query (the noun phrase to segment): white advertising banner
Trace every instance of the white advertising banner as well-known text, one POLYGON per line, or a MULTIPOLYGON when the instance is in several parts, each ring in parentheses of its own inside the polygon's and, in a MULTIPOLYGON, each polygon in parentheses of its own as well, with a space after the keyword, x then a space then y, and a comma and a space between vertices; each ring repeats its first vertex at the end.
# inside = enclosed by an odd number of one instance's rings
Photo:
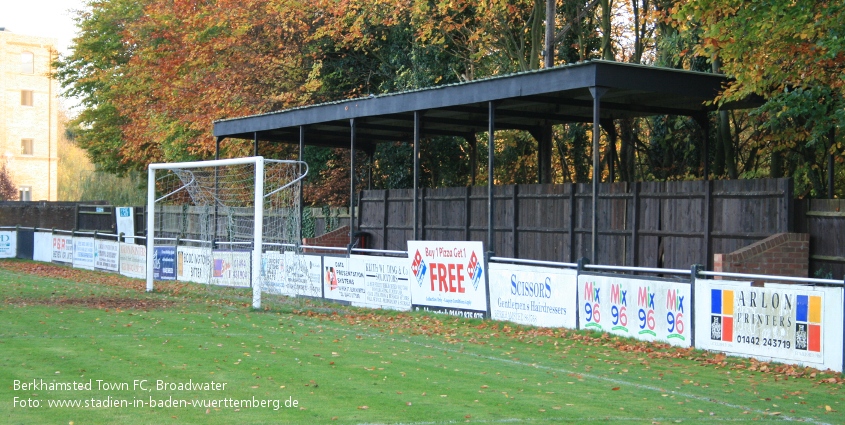
POLYGON ((766 284, 762 287, 753 287, 749 282, 697 279, 696 284, 696 348, 719 351, 788 363, 842 371, 843 341, 843 288, 775 284, 766 284))
POLYGON ((284 255, 284 263, 287 281, 285 290, 287 291, 286 295, 294 296, 323 297, 322 276, 322 257, 314 255, 298 255, 292 252, 286 252, 284 255))
POLYGON ((407 259, 361 255, 353 255, 349 257, 351 262, 358 265, 363 273, 366 287, 364 306, 375 308, 382 308, 406 311, 411 309, 410 281, 409 277, 410 273, 407 259))
POLYGON ((251 287, 251 251, 213 251, 213 268, 210 283, 214 285, 241 287, 251 287))
POLYGON ((210 248, 205 248, 178 246, 176 251, 176 279, 180 281, 187 281, 204 284, 208 284, 210 280, 212 264, 212 253, 210 248))
POLYGON ((117 241, 101 240, 95 240, 95 268, 99 270, 115 272, 119 272, 119 245, 117 241))
POLYGON ((262 252, 262 292, 280 295, 293 295, 293 293, 288 294, 287 287, 287 280, 285 268, 285 255, 277 251, 262 252))
POLYGON ((128 277, 146 279, 146 246, 127 243, 120 243, 120 263, 119 261, 120 274, 128 277))
POLYGON ((363 264, 357 261, 353 261, 349 258, 333 257, 323 257, 323 289, 325 298, 338 301, 346 301, 356 306, 364 306, 366 299, 366 286, 365 277, 363 271, 363 264))
POLYGON ((88 237, 73 237, 73 257, 72 266, 75 268, 79 268, 89 270, 93 270, 95 266, 95 256, 96 254, 95 239, 88 237))
POLYGON ((577 327, 576 317, 577 301, 577 274, 576 270, 493 263, 489 263, 491 318, 495 320, 504 320, 527 325, 547 327, 563 327, 573 329, 577 327))
POLYGON ((70 236, 53 234, 52 237, 52 250, 51 261, 57 263, 72 264, 74 256, 74 239, 70 236))
POLYGON ((408 249, 410 270, 412 307, 414 310, 438 312, 467 318, 484 318, 487 308, 483 246, 481 242, 473 241, 408 241, 408 249))
POLYGON ((135 230, 134 225, 134 207, 115 207, 116 226, 118 234, 122 233, 126 236, 125 241, 128 243, 134 243, 135 230))
POLYGON ((50 262, 53 260, 53 237, 52 233, 46 232, 35 232, 33 242, 33 261, 50 262))
POLYGON ((581 274, 578 278, 578 301, 580 317, 579 325, 580 329, 590 329, 647 341, 659 341, 678 346, 691 347, 689 319, 691 296, 691 286, 686 283, 607 276, 581 274))
POLYGON ((0 258, 12 258, 16 257, 17 253, 17 231, 0 231, 0 258))

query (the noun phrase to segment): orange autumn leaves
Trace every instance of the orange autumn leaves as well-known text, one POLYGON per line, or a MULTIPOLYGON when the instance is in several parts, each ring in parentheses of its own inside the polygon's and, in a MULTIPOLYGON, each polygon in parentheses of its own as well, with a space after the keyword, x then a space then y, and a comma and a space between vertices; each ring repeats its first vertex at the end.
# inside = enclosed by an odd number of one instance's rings
MULTIPOLYGON (((478 64, 502 49, 496 43, 527 28, 525 21, 540 4, 533 0, 478 2, 463 1, 335 0, 143 0, 97 0, 76 17, 79 30, 74 53, 58 61, 57 76, 71 94, 83 97, 83 108, 76 122, 80 145, 87 149, 98 166, 107 171, 143 170, 149 162, 176 161, 210 158, 216 149, 211 131, 212 121, 368 94, 371 82, 352 58, 347 66, 322 67, 327 60, 344 65, 344 57, 363 57, 384 64, 390 61, 384 48, 400 48, 406 53, 420 46, 434 47, 460 65, 454 72, 466 78, 497 73, 496 67, 513 68, 509 65, 489 65, 479 73, 478 64), (392 45, 389 38, 410 31, 413 46, 392 45)), ((251 153, 251 143, 232 140, 223 142, 224 155, 237 156, 251 153)))

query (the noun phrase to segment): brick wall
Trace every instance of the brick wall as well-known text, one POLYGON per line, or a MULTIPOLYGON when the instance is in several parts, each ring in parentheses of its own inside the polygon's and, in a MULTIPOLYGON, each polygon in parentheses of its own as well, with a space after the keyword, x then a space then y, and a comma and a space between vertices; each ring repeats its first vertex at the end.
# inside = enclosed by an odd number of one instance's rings
POLYGON ((780 233, 731 253, 714 255, 714 271, 719 272, 775 275, 793 277, 808 277, 809 271, 809 234, 797 233, 780 233))
POLYGON ((49 77, 51 63, 55 53, 55 39, 30 36, 0 30, 0 154, 15 184, 19 189, 28 187, 32 201, 46 200, 57 201, 58 145, 58 82, 49 77), (22 70, 21 54, 33 53, 33 68, 29 71, 22 70), (24 89, 32 92, 32 105, 22 105, 21 93, 24 89), (32 153, 22 153, 23 139, 32 139, 32 153))
MULTIPOLYGON (((303 244, 309 246, 339 247, 346 248, 350 241, 349 234, 350 230, 349 226, 344 226, 335 230, 313 238, 303 238, 303 244)), ((322 254, 336 254, 340 251, 330 250, 325 250, 305 249, 304 252, 322 254)))

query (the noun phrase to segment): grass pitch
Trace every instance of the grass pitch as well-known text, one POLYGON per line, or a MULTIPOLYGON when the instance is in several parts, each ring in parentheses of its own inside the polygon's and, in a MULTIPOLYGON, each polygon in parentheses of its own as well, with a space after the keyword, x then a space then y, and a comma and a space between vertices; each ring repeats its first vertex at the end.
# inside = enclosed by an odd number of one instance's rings
POLYGON ((0 262, 0 401, 3 423, 18 424, 163 424, 394 423, 417 424, 478 423, 711 423, 757 421, 798 421, 835 424, 845 422, 842 375, 627 340, 594 333, 557 329, 537 329, 499 322, 466 320, 433 315, 365 310, 309 300, 267 297, 264 311, 250 311, 251 292, 186 284, 160 284, 158 293, 143 293, 143 281, 40 263, 13 260, 0 262))

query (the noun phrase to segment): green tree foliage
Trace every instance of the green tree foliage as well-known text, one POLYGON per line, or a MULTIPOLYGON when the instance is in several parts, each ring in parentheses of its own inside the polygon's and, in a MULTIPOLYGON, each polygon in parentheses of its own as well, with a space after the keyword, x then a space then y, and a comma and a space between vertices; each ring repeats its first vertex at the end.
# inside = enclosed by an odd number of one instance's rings
POLYGON ((88 10, 79 12, 76 21, 79 35, 75 39, 72 53, 56 62, 57 76, 66 94, 80 99, 82 108, 78 115, 70 124, 76 128, 76 143, 88 151, 94 162, 104 170, 116 173, 121 173, 138 166, 120 153, 125 141, 122 128, 128 121, 118 111, 118 94, 126 80, 122 78, 126 66, 132 55, 132 48, 125 42, 124 33, 130 25, 142 16, 146 1, 126 0, 113 0, 97 1, 93 0, 88 3, 88 10))
POLYGON ((720 62, 723 71, 735 78, 718 101, 724 103, 740 100, 751 95, 762 96, 768 103, 754 114, 761 120, 760 128, 772 142, 770 167, 772 176, 794 175, 798 186, 807 187, 806 193, 823 197, 828 190, 821 176, 828 154, 841 155, 843 135, 841 130, 845 125, 845 27, 845 5, 841 1, 781 0, 767 0, 752 2, 737 0, 689 0, 678 3, 673 15, 678 21, 701 27, 702 33, 697 49, 699 54, 720 62), (839 134, 835 142, 831 142, 830 134, 833 130, 839 134))
MULTIPOLYGON (((77 17, 79 33, 72 53, 57 62, 57 76, 69 94, 82 98, 82 109, 72 123, 78 145, 86 150, 99 170, 119 174, 143 170, 149 162, 212 158, 216 145, 209 131, 214 120, 324 102, 458 83, 491 76, 540 68, 546 0, 411 0, 243 0, 173 1, 163 0, 89 0, 88 9, 77 17)), ((600 58, 707 72, 722 72, 735 78, 718 102, 729 103, 755 93, 769 102, 758 111, 721 113, 711 116, 710 160, 712 175, 731 178, 794 174, 800 191, 823 196, 825 155, 841 152, 843 117, 843 7, 842 2, 706 0, 557 0, 557 45, 555 65, 600 58), (838 142, 829 142, 832 129, 838 130, 838 142)), ((687 117, 655 117, 613 122, 614 137, 602 133, 605 179, 611 166, 619 180, 700 178, 704 153, 699 124, 687 117)), ((420 177, 423 188, 466 185, 486 183, 486 135, 478 134, 477 150, 466 138, 424 136, 420 177)), ((349 150, 306 146, 305 159, 311 166, 305 194, 307 205, 349 204, 349 150)), ((359 152, 355 173, 358 188, 407 188, 412 186, 413 146, 404 141, 377 145, 375 152, 359 152)), ((579 123, 554 126, 555 182, 588 182, 591 175, 591 126, 579 123)), ((499 131, 496 140, 496 183, 531 183, 537 180, 537 142, 527 132, 499 131)), ((263 156, 296 158, 297 146, 263 143, 258 148, 263 156)), ((222 157, 251 155, 252 141, 223 140, 222 157)))

